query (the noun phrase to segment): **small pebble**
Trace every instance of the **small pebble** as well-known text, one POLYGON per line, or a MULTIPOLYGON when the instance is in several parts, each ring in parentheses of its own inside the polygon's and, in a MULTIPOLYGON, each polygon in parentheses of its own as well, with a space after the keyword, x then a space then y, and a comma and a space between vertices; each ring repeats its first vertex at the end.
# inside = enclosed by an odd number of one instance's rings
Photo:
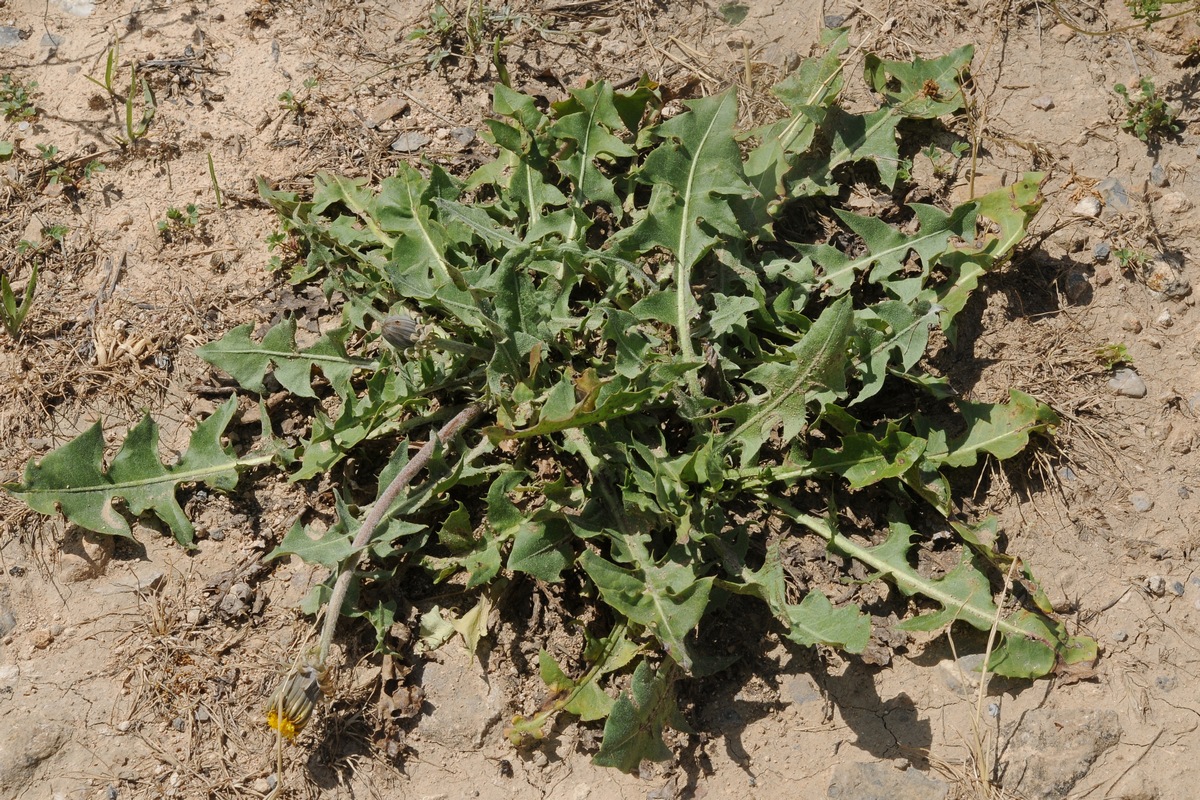
POLYGON ((988 704, 988 708, 987 709, 989 717, 993 718, 993 719, 998 717, 1000 712, 1000 708, 998 704, 994 702, 988 704))
POLYGON ((1071 211, 1076 215, 1088 218, 1095 218, 1099 216, 1101 212, 1101 202, 1095 197, 1089 196, 1080 201, 1071 211))
POLYGON ((1114 632, 1112 636, 1113 640, 1117 642, 1124 642, 1128 639, 1128 635, 1126 631, 1122 630, 1117 630, 1119 631, 1114 632))
POLYGON ((1165 578, 1160 575, 1154 575, 1146 579, 1143 586, 1153 595, 1160 596, 1165 592, 1166 586, 1165 578))
POLYGON ((823 20, 826 28, 832 29, 842 27, 846 20, 845 15, 835 14, 825 15, 823 20))
POLYGON ((1147 387, 1143 379, 1134 371, 1128 368, 1123 368, 1115 371, 1107 386, 1119 395, 1134 398, 1144 398, 1147 393, 1147 387))
POLYGON ((1075 481, 1077 477, 1072 468, 1068 466, 1063 466, 1058 471, 1059 478, 1064 481, 1069 482, 1075 481))
POLYGON ((42 628, 34 631, 32 637, 32 643, 35 648, 40 649, 45 649, 52 643, 54 638, 49 629, 42 628))
POLYGON ((1126 331, 1136 334, 1141 332, 1143 327, 1140 321, 1137 317, 1131 314, 1127 314, 1121 321, 1121 328, 1126 331))
POLYGON ((59 47, 64 43, 65 38, 61 36, 47 32, 43 36, 40 42, 41 47, 53 49, 59 47))
POLYGON ((403 132, 390 144, 390 149, 395 152, 414 152, 420 149, 431 141, 430 137, 421 133, 415 132, 403 132))
POLYGON ((1172 691, 1177 685, 1178 681, 1175 675, 1161 675, 1155 678, 1155 686, 1161 691, 1172 691))
POLYGON ((1135 511, 1142 513, 1149 511, 1154 507, 1154 500, 1145 492, 1140 491, 1131 493, 1129 500, 1135 511))
POLYGON ((1181 192, 1172 192, 1163 196, 1160 201, 1160 206, 1161 210, 1169 214, 1180 214, 1192 209, 1192 204, 1187 195, 1181 192))
POLYGON ((1180 499, 1186 500, 1190 498, 1191 493, 1189 488, 1185 486, 1179 486, 1177 490, 1177 494, 1180 499))
POLYGON ((1095 247, 1093 251, 1093 257, 1096 262, 1107 262, 1111 255, 1111 246, 1105 242, 1100 242, 1095 247))
POLYGON ((1154 257, 1144 278, 1146 286, 1152 291, 1163 294, 1170 298, 1178 299, 1187 296, 1191 291, 1190 283, 1182 276, 1182 266, 1173 259, 1161 254, 1154 257))
POLYGON ((1161 188, 1168 186, 1168 178, 1166 170, 1161 163, 1155 163, 1152 168, 1149 175, 1149 181, 1153 186, 1161 188))
POLYGON ((1031 105, 1041 110, 1046 111, 1053 109, 1055 105, 1053 98, 1047 94, 1031 101, 1031 105))
POLYGON ((12 26, 0 26, 0 48, 7 48, 14 47, 20 44, 22 40, 20 29, 12 26))
POLYGON ((121 733, 128 732, 132 726, 132 722, 128 721, 122 721, 115 726, 117 731, 121 733))
POLYGON ((222 529, 216 528, 209 532, 208 538, 214 541, 218 541, 219 542, 224 540, 226 536, 222 529))
POLYGON ((185 720, 181 717, 175 717, 170 723, 172 727, 177 731, 181 732, 186 729, 186 724, 185 720))
POLYGON ((1104 201, 1105 206, 1114 212, 1122 213, 1131 209, 1131 203, 1128 192, 1119 179, 1109 177, 1095 185, 1095 190, 1099 192, 1104 201))
POLYGON ((1073 270, 1066 275, 1064 282, 1064 292, 1068 300, 1073 303, 1078 303, 1086 301, 1089 297, 1092 288, 1086 275, 1078 271, 1073 270))
POLYGON ((1172 581, 1169 586, 1171 593, 1177 596, 1183 596, 1185 592, 1185 588, 1183 583, 1179 581, 1172 581))
POLYGON ((548 764, 548 758, 544 752, 537 750, 532 757, 532 763, 540 769, 545 768, 548 764))
POLYGON ((1173 323, 1172 315, 1168 309, 1164 309, 1155 320, 1155 323, 1159 326, 1165 328, 1169 328, 1173 323))
POLYGON ((197 721, 202 723, 210 721, 210 714, 205 707, 202 705, 197 707, 195 713, 195 717, 197 721))
POLYGON ((472 144, 476 138, 476 131, 470 127, 462 126, 464 127, 457 127, 451 130, 450 134, 460 146, 466 147, 472 144))

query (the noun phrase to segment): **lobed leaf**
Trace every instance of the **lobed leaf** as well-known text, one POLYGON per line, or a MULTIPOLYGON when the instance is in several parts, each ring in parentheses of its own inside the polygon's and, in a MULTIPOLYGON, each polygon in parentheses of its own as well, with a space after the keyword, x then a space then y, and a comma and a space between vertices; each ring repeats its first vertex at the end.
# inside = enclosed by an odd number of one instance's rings
POLYGON ((174 466, 165 466, 159 458, 159 428, 147 414, 129 433, 106 470, 103 461, 105 442, 99 422, 74 440, 27 465, 21 482, 5 484, 3 488, 38 512, 49 515, 60 512, 73 524, 107 535, 132 538, 130 526, 115 504, 120 499, 134 517, 151 511, 168 526, 179 543, 191 548, 195 531, 174 494, 181 483, 201 483, 223 492, 235 488, 239 470, 270 461, 270 456, 251 456, 240 459, 220 440, 237 407, 236 398, 231 398, 200 424, 191 435, 189 446, 174 466))
POLYGON ((268 330, 260 344, 249 338, 254 326, 250 324, 238 326, 221 338, 197 349, 197 354, 210 363, 228 373, 243 387, 259 394, 268 393, 263 381, 270 370, 282 386, 293 394, 303 397, 315 397, 311 382, 312 368, 319 368, 339 395, 345 397, 351 393, 350 380, 355 369, 375 369, 375 362, 350 357, 345 350, 345 341, 350 329, 342 327, 323 335, 313 346, 299 351, 295 343, 295 321, 284 320, 268 330))
POLYGON ((643 760, 663 761, 671 758, 671 752, 662 739, 662 730, 668 726, 688 730, 678 709, 673 689, 673 671, 669 662, 656 670, 643 659, 634 671, 630 692, 623 692, 615 702, 606 722, 601 747, 593 761, 596 765, 614 767, 626 773, 633 772, 643 760))

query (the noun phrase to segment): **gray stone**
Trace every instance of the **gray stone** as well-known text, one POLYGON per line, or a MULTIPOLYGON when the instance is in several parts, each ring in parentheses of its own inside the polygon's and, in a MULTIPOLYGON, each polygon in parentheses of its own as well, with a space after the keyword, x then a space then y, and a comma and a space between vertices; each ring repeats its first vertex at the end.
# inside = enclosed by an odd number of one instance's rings
POLYGON ((1002 765, 1001 781, 1004 788, 1021 796, 1046 800, 1060 800, 1065 797, 1101 755, 1119 742, 1121 735, 1118 714, 1113 710, 1082 712, 1077 709, 1056 710, 1043 708, 1026 712, 1015 726, 1009 726, 1001 740, 1009 742, 1002 765))
POLYGON ((465 147, 470 145, 476 140, 476 132, 472 127, 463 126, 451 129, 450 134, 459 145, 465 147))
POLYGON ((403 132, 390 145, 391 150, 395 152, 414 152, 420 149, 431 141, 429 136, 416 132, 403 132))
POLYGON ((61 748, 68 738, 66 730, 58 723, 43 719, 32 719, 18 720, 9 715, 0 734, 0 795, 13 796, 29 788, 36 770, 41 763, 50 758, 61 748))
POLYGON ((1121 181, 1109 176, 1094 187, 1100 194, 1107 209, 1113 212, 1122 213, 1130 210, 1132 206, 1128 193, 1121 181))
POLYGON ((18 46, 22 40, 20 29, 13 26, 0 26, 0 48, 10 48, 18 46))
POLYGON ((65 41, 65 37, 47 32, 43 36, 40 42, 41 47, 53 49, 62 45, 65 41))
POLYGON ((1149 181, 1153 186, 1161 188, 1166 187, 1169 183, 1166 169, 1159 163, 1155 163, 1152 168, 1149 175, 1149 181))
POLYGON ((950 790, 949 784, 930 777, 911 767, 901 772, 889 763, 865 762, 839 764, 834 768, 833 775, 827 790, 827 797, 842 800, 945 800, 950 790))
POLYGON ((1053 109, 1055 105, 1053 98, 1048 95, 1043 95, 1031 101, 1031 105, 1041 110, 1046 111, 1053 109))
POLYGON ((504 712, 503 695, 495 681, 490 685, 480 675, 480 666, 467 652, 459 641, 453 641, 436 652, 441 661, 429 661, 424 666, 421 682, 430 713, 421 720, 418 730, 421 738, 438 744, 452 751, 473 750, 481 746, 485 735, 501 718, 504 712))
POLYGON ((1154 506, 1154 502, 1148 493, 1141 491, 1137 491, 1130 494, 1129 500, 1135 511, 1142 513, 1150 511, 1154 506))
POLYGON ((844 15, 836 14, 824 15, 824 24, 826 28, 832 29, 841 27, 846 23, 846 18, 844 15))
POLYGON ((1156 596, 1160 596, 1164 594, 1166 587, 1166 580, 1160 575, 1152 575, 1145 580, 1144 585, 1147 591, 1156 596))
POLYGON ((14 614, 10 610, 0 607, 0 637, 5 636, 16 628, 16 620, 14 614))
POLYGON ((1100 242, 1095 247, 1093 251, 1093 257, 1096 262, 1107 262, 1111 255, 1111 246, 1105 242, 1100 242))
POLYGON ((1107 386, 1119 395, 1134 398, 1144 398, 1147 393, 1147 387, 1143 379, 1132 369, 1124 368, 1115 371, 1107 386))

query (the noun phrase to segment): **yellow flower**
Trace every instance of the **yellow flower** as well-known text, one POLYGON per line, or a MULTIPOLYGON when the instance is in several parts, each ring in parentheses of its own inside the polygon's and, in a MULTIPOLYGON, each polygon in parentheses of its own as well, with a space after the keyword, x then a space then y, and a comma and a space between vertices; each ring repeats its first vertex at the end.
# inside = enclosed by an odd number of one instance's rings
POLYGON ((309 720, 316 705, 323 693, 320 684, 320 674, 316 668, 310 665, 305 665, 290 673, 284 684, 273 693, 266 707, 267 724, 289 740, 294 739, 296 735, 302 731, 309 720))

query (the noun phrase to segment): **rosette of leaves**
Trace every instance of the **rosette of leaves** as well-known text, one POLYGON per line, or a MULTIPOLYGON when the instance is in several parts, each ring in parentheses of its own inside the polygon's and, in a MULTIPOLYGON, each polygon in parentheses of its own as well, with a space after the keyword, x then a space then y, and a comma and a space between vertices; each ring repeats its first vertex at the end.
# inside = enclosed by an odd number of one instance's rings
MULTIPOLYGON (((587 671, 573 678, 546 653, 540 667, 554 698, 533 717, 515 719, 508 733, 517 742, 540 737, 548 718, 561 711, 606 723, 597 762, 632 771, 643 758, 665 758, 664 727, 686 728, 673 693, 677 679, 718 669, 724 662, 699 648, 695 634, 715 598, 738 594, 763 601, 791 641, 861 652, 869 642, 872 618, 858 607, 792 584, 780 555, 792 539, 813 535, 915 599, 904 627, 938 631, 958 620, 999 636, 987 668, 1006 676, 1035 677, 1095 655, 1095 643, 1069 635, 1038 591, 998 608, 993 597, 1012 561, 994 549, 987 522, 953 525, 962 538, 959 566, 935 579, 910 565, 920 521, 954 511, 950 471, 1013 456, 1058 423, 1051 408, 1015 390, 1005 403, 967 403, 920 369, 934 326, 948 333, 983 274, 1011 255, 1041 201, 1038 174, 955 208, 910 203, 896 224, 841 208, 851 178, 892 190, 901 181, 900 124, 959 112, 970 47, 933 61, 866 60, 867 81, 879 91, 880 109, 859 115, 838 107, 847 33, 834 31, 825 55, 809 60, 774 90, 787 114, 762 128, 738 132, 734 91, 684 102, 684 111, 666 119, 658 87, 646 80, 627 92, 596 82, 549 106, 499 85, 486 135, 497 157, 463 180, 434 165, 406 166, 376 186, 340 176, 318 175, 311 198, 261 189, 302 249, 290 280, 318 282, 344 300, 344 326, 308 348, 296 348, 290 326, 258 342, 239 329, 200 353, 260 394, 268 372, 293 394, 336 396, 314 416, 309 436, 279 460, 297 480, 324 474, 347 454, 394 448, 380 488, 409 461, 408 433, 447 418, 467 403, 486 404, 488 424, 437 451, 425 480, 396 501, 366 553, 350 547, 361 516, 349 487, 338 489, 338 523, 316 536, 298 524, 275 550, 344 570, 369 560, 374 582, 414 566, 478 592, 478 604, 452 622, 473 645, 483 636, 498 590, 517 576, 547 583, 575 580, 608 609, 609 629, 590 633, 587 671), (860 492, 891 499, 888 531, 846 529, 835 499, 860 492), (401 354, 383 348, 370 357, 380 320, 401 307, 421 316, 425 338, 401 354), (844 235, 795 235, 802 209, 824 209, 844 235), (608 679, 630 670, 628 689, 613 696, 608 679), (918 398, 889 414, 883 394, 918 398), (814 509, 812 486, 828 497, 814 509)), ((386 632, 396 611, 390 602, 350 609, 386 632)), ((55 496, 36 470, 11 492, 55 496)), ((124 495, 109 471, 100 502, 124 495)), ((1023 567, 1021 585, 1036 587, 1023 567)))

